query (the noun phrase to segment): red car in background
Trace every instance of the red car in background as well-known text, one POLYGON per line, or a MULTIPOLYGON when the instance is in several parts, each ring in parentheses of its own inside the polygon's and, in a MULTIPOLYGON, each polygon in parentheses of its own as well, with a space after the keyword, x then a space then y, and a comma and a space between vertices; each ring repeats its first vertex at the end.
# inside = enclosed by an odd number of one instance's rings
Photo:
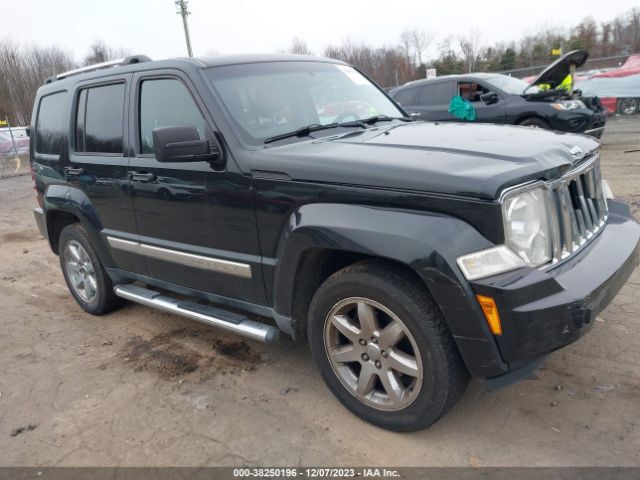
POLYGON ((630 55, 621 67, 593 74, 587 78, 576 78, 577 88, 600 97, 601 105, 606 108, 608 114, 618 113, 624 115, 631 115, 640 112, 640 54, 630 55))

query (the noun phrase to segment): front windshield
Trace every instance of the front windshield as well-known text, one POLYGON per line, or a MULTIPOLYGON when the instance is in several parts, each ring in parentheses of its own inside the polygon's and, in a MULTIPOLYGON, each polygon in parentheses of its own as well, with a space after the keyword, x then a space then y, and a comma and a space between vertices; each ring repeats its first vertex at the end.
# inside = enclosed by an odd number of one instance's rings
MULTIPOLYGON (((529 83, 517 78, 504 75, 497 75, 486 79, 487 82, 498 89, 509 94, 522 95, 529 85, 529 83)), ((531 87, 527 93, 535 93, 539 90, 538 87, 531 87)))
POLYGON ((337 64, 317 62, 272 62, 208 68, 207 74, 240 135, 249 144, 260 145, 268 138, 294 131, 302 127, 314 124, 324 125, 366 119, 376 115, 395 117, 404 115, 381 91, 353 68, 337 64))

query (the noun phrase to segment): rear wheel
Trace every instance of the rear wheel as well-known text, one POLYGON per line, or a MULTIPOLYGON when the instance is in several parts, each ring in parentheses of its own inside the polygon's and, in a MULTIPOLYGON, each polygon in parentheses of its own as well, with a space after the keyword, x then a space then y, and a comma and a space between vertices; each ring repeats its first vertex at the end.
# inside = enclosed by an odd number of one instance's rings
POLYGON ((412 431, 427 427, 441 417, 455 402, 463 392, 468 380, 468 375, 442 317, 430 296, 400 271, 375 262, 364 262, 346 268, 329 277, 317 291, 310 307, 308 331, 312 355, 326 384, 343 404, 354 413, 369 422, 384 428, 397 431, 412 431))
POLYGON ((59 257, 64 277, 70 291, 79 305, 87 312, 96 315, 104 314, 120 306, 124 301, 113 293, 113 285, 90 243, 86 230, 79 224, 72 224, 65 227, 60 234, 59 245, 59 257))
POLYGON ((540 118, 533 117, 522 120, 519 124, 521 126, 526 126, 534 128, 550 129, 550 127, 549 123, 542 119, 540 118))
POLYGON ((618 99, 618 113, 625 115, 632 115, 640 110, 640 99, 636 98, 626 97, 628 98, 622 98, 618 99))

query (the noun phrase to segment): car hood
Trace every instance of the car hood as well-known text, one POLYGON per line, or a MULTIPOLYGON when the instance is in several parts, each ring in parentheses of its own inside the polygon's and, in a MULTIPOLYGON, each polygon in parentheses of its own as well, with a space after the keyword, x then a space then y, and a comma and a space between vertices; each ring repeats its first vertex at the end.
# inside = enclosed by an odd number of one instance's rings
POLYGON ((577 69, 582 66, 587 60, 589 56, 588 52, 584 50, 576 50, 568 53, 559 58, 545 69, 530 83, 525 92, 530 88, 542 84, 546 84, 550 85, 551 89, 555 88, 560 85, 570 72, 571 65, 575 65, 577 69))
POLYGON ((552 132, 534 128, 479 124, 414 122, 356 131, 345 134, 279 146, 255 152, 252 157, 251 166, 253 171, 285 174, 293 180, 362 186, 469 196, 487 199, 497 199, 504 188, 531 180, 558 178, 575 163, 597 149, 599 144, 590 137, 552 132))

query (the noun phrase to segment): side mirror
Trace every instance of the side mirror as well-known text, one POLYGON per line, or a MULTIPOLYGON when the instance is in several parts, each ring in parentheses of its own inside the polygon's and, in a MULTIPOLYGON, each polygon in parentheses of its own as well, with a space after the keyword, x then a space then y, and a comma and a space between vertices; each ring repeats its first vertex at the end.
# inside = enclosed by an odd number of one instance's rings
POLYGON ((484 103, 489 105, 498 102, 499 98, 499 96, 494 92, 489 92, 480 96, 481 101, 484 103))
POLYGON ((217 145, 211 145, 209 140, 201 140, 197 130, 194 126, 171 126, 167 127, 160 127, 153 129, 152 134, 155 154, 157 162, 198 162, 205 161, 219 167, 223 160, 223 156, 221 151, 217 145))
POLYGON ((26 127, 25 130, 27 137, 30 137, 31 135, 31 129, 30 127, 26 127))

